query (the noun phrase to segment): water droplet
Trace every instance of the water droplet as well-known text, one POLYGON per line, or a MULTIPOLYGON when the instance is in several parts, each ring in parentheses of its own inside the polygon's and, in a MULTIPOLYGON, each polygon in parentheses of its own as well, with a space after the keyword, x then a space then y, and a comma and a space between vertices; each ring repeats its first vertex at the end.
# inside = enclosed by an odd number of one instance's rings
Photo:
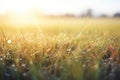
POLYGON ((86 54, 86 52, 84 51, 81 53, 86 54))
POLYGON ((23 73, 23 76, 27 76, 27 73, 23 73))
POLYGON ((15 64, 12 64, 12 67, 15 67, 15 64))
POLYGON ((27 65, 23 63, 21 66, 25 67, 27 65))
POLYGON ((97 68, 98 70, 99 65, 97 64, 94 66, 96 70, 97 68))
POLYGON ((15 68, 14 71, 17 71, 17 68, 15 68))
POLYGON ((7 40, 7 43, 10 44, 13 42, 11 40, 7 40))
POLYGON ((6 56, 10 55, 9 51, 6 55, 8 55, 6 56))
POLYGON ((4 58, 0 58, 1 62, 3 59, 4 58))
POLYGON ((18 59, 21 61, 22 61, 22 58, 18 59))
POLYGON ((86 67, 85 63, 84 65, 83 63, 82 67, 86 67))

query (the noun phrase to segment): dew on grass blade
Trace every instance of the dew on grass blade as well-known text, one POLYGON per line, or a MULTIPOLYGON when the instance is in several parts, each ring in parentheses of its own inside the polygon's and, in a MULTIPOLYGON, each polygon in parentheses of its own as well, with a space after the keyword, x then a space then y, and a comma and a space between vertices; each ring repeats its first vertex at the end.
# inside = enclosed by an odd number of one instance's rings
POLYGON ((7 40, 7 43, 10 44, 13 42, 11 40, 7 40))
POLYGON ((23 63, 21 66, 24 67, 27 65, 23 63))
POLYGON ((27 73, 23 73, 24 78, 26 75, 27 77, 27 73))
POLYGON ((12 64, 12 67, 15 68, 15 64, 12 64))
POLYGON ((0 61, 4 60, 2 59, 4 58, 0 58, 0 61))

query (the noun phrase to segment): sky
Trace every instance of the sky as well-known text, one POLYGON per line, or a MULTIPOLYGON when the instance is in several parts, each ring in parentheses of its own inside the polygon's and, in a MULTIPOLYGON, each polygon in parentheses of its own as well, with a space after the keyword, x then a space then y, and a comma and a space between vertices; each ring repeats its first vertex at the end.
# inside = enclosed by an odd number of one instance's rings
POLYGON ((51 14, 55 15, 62 14, 70 13, 72 14, 76 14, 76 15, 84 13, 87 9, 92 9, 94 14, 97 15, 101 14, 105 14, 112 15, 117 12, 120 12, 120 0, 0 0, 0 14, 3 14, 9 11, 19 13, 21 14, 31 10, 37 10, 46 14, 51 14))

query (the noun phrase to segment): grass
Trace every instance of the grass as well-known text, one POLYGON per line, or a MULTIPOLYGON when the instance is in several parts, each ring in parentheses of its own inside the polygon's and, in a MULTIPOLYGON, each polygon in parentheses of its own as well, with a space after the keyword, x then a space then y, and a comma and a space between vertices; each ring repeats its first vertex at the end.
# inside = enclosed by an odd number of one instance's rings
POLYGON ((19 28, 17 27, 10 27, 3 25, 1 25, 0 39, 0 80, 119 80, 120 78, 118 77, 120 72, 119 69, 119 65, 120 61, 119 57, 120 49, 120 24, 119 19, 73 19, 75 18, 70 19, 64 18, 66 19, 49 19, 45 20, 41 23, 40 27, 36 27, 32 26, 19 28), (115 69, 114 72, 113 72, 112 73, 113 69, 115 69))

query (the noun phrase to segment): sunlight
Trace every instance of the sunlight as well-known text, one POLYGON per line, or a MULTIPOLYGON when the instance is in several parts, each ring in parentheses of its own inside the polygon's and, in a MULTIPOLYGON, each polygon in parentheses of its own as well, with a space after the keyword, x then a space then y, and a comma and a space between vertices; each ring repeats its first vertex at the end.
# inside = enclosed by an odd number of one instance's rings
POLYGON ((17 14, 16 16, 15 14, 11 16, 9 22, 9 24, 15 26, 15 27, 19 27, 32 26, 39 26, 40 23, 38 19, 33 15, 26 14, 22 15, 17 16, 19 15, 17 14))
POLYGON ((120 1, 116 0, 117 1, 111 0, 109 0, 109 3, 108 0, 0 0, 0 14, 4 13, 6 11, 14 11, 18 13, 25 13, 29 11, 30 10, 35 10, 33 9, 42 10, 44 13, 49 14, 58 14, 71 13, 78 14, 83 11, 90 8, 94 10, 95 12, 95 14, 103 13, 112 14, 115 12, 119 11, 120 7, 119 6, 120 1), (107 8, 106 6, 107 4, 107 8))
MULTIPOLYGON (((93 13, 93 15, 98 16, 99 14, 103 14, 104 13, 109 15, 113 15, 113 13, 118 12, 119 8, 118 9, 119 4, 118 6, 119 1, 118 3, 112 1, 108 1, 110 2, 110 4, 106 1, 86 0, 0 0, 0 16, 5 14, 5 17, 10 17, 6 19, 11 22, 8 23, 18 25, 27 25, 36 24, 38 25, 40 21, 39 20, 38 18, 42 17, 40 16, 44 17, 44 15, 57 15, 72 14, 76 16, 78 16, 82 14, 86 13, 86 12, 89 8, 92 9, 93 13), (107 5, 108 7, 105 6, 107 5)), ((0 20, 6 23, 7 25, 6 20, 4 21, 3 21, 2 19, 0 20)), ((5 19, 7 18, 2 17, 5 19)))
POLYGON ((0 3, 0 14, 8 14, 8 19, 7 17, 8 21, 8 24, 11 25, 19 27, 31 25, 36 25, 34 26, 39 25, 39 21, 35 15, 33 13, 35 12, 31 13, 32 11, 33 9, 34 11, 35 3, 34 4, 32 0, 31 1, 25 0, 1 0, 0 3))
POLYGON ((32 7, 33 6, 32 3, 27 3, 26 1, 22 0, 1 0, 0 3, 0 12, 2 13, 6 11, 15 12, 18 14, 23 14, 30 10, 32 7), (27 5, 26 6, 26 4, 27 4, 27 5))

